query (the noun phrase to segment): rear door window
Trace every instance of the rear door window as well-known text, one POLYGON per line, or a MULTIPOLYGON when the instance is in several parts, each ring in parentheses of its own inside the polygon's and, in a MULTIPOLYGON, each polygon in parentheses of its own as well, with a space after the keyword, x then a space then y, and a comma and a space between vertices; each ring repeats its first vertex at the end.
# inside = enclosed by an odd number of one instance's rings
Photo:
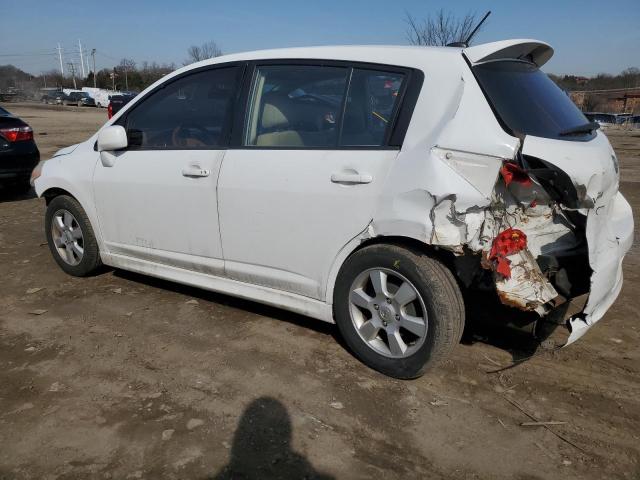
POLYGON ((249 111, 245 128, 244 145, 262 147, 299 148, 332 148, 361 146, 374 147, 386 145, 393 126, 405 80, 405 74, 375 70, 336 66, 304 65, 267 65, 257 67, 250 94, 249 111))
POLYGON ((257 67, 252 88, 248 119, 245 131, 245 145, 265 147, 333 147, 337 146, 339 119, 348 80, 349 69, 345 67, 334 67, 303 65, 275 65, 257 67))
POLYGON ((517 134, 567 140, 591 138, 592 134, 587 132, 578 135, 564 136, 560 133, 588 123, 587 119, 566 94, 544 73, 535 65, 527 62, 514 60, 501 60, 477 65, 472 68, 490 103, 505 126, 517 134))
POLYGON ((381 146, 385 145, 393 123, 399 102, 399 98, 405 75, 401 73, 393 73, 381 71, 358 69, 354 69, 351 79, 340 140, 340 146, 381 146))

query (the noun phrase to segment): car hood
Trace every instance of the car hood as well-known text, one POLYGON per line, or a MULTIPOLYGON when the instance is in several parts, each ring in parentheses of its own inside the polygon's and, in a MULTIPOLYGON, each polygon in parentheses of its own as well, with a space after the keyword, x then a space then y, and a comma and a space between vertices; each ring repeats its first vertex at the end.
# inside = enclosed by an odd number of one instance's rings
POLYGON ((65 147, 57 151, 52 157, 52 158, 60 156, 67 155, 73 152, 79 145, 79 143, 66 147, 65 147))

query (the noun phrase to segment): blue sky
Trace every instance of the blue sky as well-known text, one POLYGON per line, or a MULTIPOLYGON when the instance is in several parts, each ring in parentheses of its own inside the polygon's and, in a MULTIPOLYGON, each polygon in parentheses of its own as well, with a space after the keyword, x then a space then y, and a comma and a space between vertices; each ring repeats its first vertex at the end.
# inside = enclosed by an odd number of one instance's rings
POLYGON ((350 1, 325 0, 317 3, 310 0, 229 1, 181 0, 114 0, 95 2, 87 0, 47 1, 20 0, 18 8, 13 8, 11 0, 0 0, 0 51, 0 64, 12 63, 32 73, 57 68, 57 56, 52 55, 58 42, 62 43, 67 61, 77 62, 77 43, 80 38, 84 48, 97 48, 96 68, 111 67, 124 56, 139 62, 146 61, 181 64, 190 45, 215 40, 225 53, 275 47, 342 44, 406 44, 405 11, 419 18, 443 7, 455 14, 493 12, 484 29, 477 37, 476 43, 512 38, 537 38, 551 43, 557 53, 544 69, 549 72, 591 75, 601 72, 616 73, 630 66, 640 67, 640 0, 593 1, 589 0, 476 1, 382 0, 350 1))

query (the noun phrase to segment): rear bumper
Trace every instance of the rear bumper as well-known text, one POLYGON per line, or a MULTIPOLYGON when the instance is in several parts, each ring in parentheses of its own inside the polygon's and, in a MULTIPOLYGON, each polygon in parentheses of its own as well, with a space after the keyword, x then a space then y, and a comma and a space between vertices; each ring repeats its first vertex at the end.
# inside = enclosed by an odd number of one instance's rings
POLYGON ((632 246, 634 233, 634 224, 632 211, 628 201, 618 192, 609 207, 599 212, 597 208, 590 212, 587 222, 587 234, 589 245, 590 264, 593 271, 591 278, 591 287, 587 304, 582 312, 570 318, 566 323, 570 333, 566 346, 582 337, 591 327, 601 319, 616 300, 621 290, 623 282, 622 262, 625 255, 632 246))
POLYGON ((27 145, 16 147, 10 151, 0 152, 0 184, 20 182, 25 179, 28 180, 33 170, 38 163, 40 158, 39 152, 35 145, 27 145))

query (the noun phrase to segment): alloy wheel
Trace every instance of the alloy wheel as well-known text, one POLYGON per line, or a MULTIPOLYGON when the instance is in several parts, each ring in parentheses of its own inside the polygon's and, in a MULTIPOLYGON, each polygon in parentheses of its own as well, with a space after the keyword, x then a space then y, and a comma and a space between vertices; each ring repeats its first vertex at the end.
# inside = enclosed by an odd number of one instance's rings
POLYGON ((64 262, 72 266, 76 266, 81 262, 84 255, 84 238, 82 230, 77 220, 72 213, 64 209, 59 209, 53 216, 51 224, 51 232, 54 245, 59 255, 64 262))
POLYGON ((406 278, 397 272, 383 268, 367 269, 356 277, 351 286, 349 300, 349 311, 352 322, 362 340, 376 352, 387 357, 404 358, 414 354, 423 344, 427 338, 428 316, 424 301, 415 286, 406 278))

